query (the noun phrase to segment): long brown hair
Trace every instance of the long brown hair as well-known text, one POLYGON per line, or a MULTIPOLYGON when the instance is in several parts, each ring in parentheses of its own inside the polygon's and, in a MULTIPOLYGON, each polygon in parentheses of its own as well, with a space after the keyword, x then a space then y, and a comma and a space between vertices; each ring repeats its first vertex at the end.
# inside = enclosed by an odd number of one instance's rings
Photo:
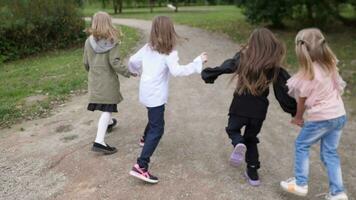
POLYGON ((152 26, 149 40, 149 44, 151 48, 157 51, 162 54, 170 54, 175 47, 177 43, 178 37, 177 33, 175 31, 173 23, 169 17, 165 16, 156 16, 152 22, 152 26))
POLYGON ((109 14, 105 12, 100 11, 96 13, 95 13, 92 20, 92 24, 90 28, 87 31, 88 33, 93 35, 96 40, 105 39, 109 40, 114 43, 119 42, 122 36, 120 29, 118 29, 112 24, 112 20, 109 14))
POLYGON ((313 62, 317 62, 330 74, 338 70, 336 66, 337 62, 337 58, 330 48, 326 42, 325 38, 319 29, 315 28, 307 28, 309 29, 304 29, 298 32, 295 41, 296 46, 295 49, 296 53, 299 63, 299 72, 307 79, 312 80, 314 77, 313 62))
POLYGON ((271 31, 266 28, 256 28, 252 33, 249 38, 248 43, 244 46, 242 48, 240 52, 240 61, 237 67, 237 71, 233 78, 238 77, 236 92, 240 95, 247 92, 253 95, 261 95, 268 88, 270 83, 274 81, 278 72, 278 68, 280 67, 283 62, 285 55, 286 51, 283 43, 278 40, 271 31))

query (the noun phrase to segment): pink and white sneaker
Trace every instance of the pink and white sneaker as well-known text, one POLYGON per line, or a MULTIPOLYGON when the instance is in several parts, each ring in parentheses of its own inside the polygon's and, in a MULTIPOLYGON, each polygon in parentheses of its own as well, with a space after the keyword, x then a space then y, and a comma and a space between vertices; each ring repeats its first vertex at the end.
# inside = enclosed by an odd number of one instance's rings
POLYGON ((134 177, 149 183, 156 184, 154 183, 158 183, 158 178, 150 174, 147 169, 141 168, 140 168, 138 164, 135 164, 132 168, 129 174, 134 177))

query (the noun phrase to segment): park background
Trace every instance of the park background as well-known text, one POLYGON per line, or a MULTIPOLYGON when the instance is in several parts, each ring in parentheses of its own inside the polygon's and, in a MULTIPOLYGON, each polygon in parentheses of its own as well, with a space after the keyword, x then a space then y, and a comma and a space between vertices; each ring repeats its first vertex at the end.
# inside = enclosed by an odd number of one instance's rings
MULTIPOLYGON (((0 0, 0 199, 214 199, 268 200, 272 199, 297 200, 301 198, 284 193, 277 183, 293 174, 293 142, 300 129, 290 124, 290 116, 283 112, 271 93, 269 111, 260 136, 260 148, 262 167, 260 171, 261 187, 251 188, 242 177, 244 166, 235 169, 229 165, 228 161, 232 148, 224 129, 226 125, 228 108, 235 85, 229 84, 230 76, 221 77, 212 85, 204 84, 199 75, 171 79, 170 85, 170 99, 167 105, 165 135, 153 157, 150 170, 160 178, 160 183, 152 186, 132 178, 127 174, 141 149, 137 143, 147 122, 146 110, 138 101, 139 78, 127 79, 120 77, 122 93, 125 99, 119 106, 119 112, 114 115, 119 120, 119 126, 105 137, 109 144, 117 147, 119 151, 111 156, 102 156, 90 151, 100 112, 91 113, 86 110, 87 100, 87 75, 82 63, 83 44, 87 36, 84 30, 91 24, 83 19, 89 19, 96 11, 103 10, 109 12, 124 34, 120 52, 124 64, 132 53, 143 45, 148 36, 152 18, 156 15, 168 15, 175 21, 177 33, 190 40, 178 45, 181 63, 187 63, 203 50, 210 54, 209 66, 217 65, 235 53, 254 28, 264 26, 270 28, 289 47, 285 67, 293 74, 298 68, 294 51, 294 38, 299 29, 318 26, 326 35, 327 41, 338 56, 340 72, 348 84, 344 97, 349 119, 342 136, 339 148, 346 189, 350 200, 356 199, 355 143, 356 117, 355 75, 356 76, 355 0, 283 0, 265 1, 261 0, 237 1, 171 1, 55 0, 0 0)), ((310 191, 306 199, 322 199, 327 192, 328 184, 326 172, 319 158, 319 148, 316 144, 311 150, 310 191)))

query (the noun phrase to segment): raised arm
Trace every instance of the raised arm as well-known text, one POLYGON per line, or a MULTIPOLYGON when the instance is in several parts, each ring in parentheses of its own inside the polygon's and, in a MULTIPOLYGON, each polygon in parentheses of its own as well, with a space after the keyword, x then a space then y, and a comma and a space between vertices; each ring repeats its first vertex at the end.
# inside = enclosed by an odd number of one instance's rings
POLYGON ((168 66, 170 73, 174 76, 186 76, 190 75, 194 73, 201 73, 203 65, 203 61, 200 55, 198 57, 194 59, 194 61, 186 65, 180 65, 179 62, 178 52, 177 51, 173 51, 171 54, 166 57, 166 65, 168 66))
POLYGON ((219 76, 223 74, 229 74, 234 73, 237 69, 238 64, 240 60, 240 53, 237 53, 234 57, 226 60, 219 66, 214 68, 206 68, 203 70, 201 75, 203 80, 206 82, 204 83, 214 83, 215 81, 218 77, 219 76))
POLYGON ((109 59, 111 67, 113 68, 115 72, 120 74, 126 77, 130 77, 130 73, 126 66, 122 65, 120 61, 119 54, 119 45, 117 45, 112 49, 110 50, 109 55, 109 59))
POLYGON ((286 70, 282 68, 280 68, 277 78, 273 85, 274 92, 275 96, 281 107, 284 111, 294 116, 296 115, 297 105, 296 100, 290 96, 289 96, 288 92, 288 88, 286 84, 288 79, 290 78, 290 76, 286 70))

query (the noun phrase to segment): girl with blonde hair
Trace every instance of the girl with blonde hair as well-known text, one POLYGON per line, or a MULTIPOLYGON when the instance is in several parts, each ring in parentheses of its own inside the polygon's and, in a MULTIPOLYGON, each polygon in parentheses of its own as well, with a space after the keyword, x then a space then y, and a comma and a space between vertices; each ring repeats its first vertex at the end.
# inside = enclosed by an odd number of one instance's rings
POLYGON ((178 76, 187 76, 196 73, 201 73, 203 65, 207 60, 207 55, 203 53, 193 60, 194 61, 186 65, 179 65, 179 60, 178 53, 176 49, 177 41, 178 37, 175 31, 174 26, 170 18, 165 16, 158 16, 153 19, 149 42, 130 58, 129 63, 129 68, 132 73, 140 75, 139 101, 147 108, 148 114, 148 123, 144 131, 144 135, 141 139, 140 143, 143 147, 141 154, 137 160, 137 162, 132 168, 130 175, 147 182, 152 183, 157 183, 159 179, 148 172, 150 158, 153 154, 164 132, 164 117, 165 105, 168 101, 169 75, 178 76))
POLYGON ((120 74, 127 78, 130 77, 130 73, 127 68, 121 65, 119 54, 119 42, 121 38, 121 32, 114 27, 112 23, 111 18, 106 12, 98 12, 93 16, 91 28, 89 28, 88 33, 91 34, 85 43, 83 60, 86 71, 88 71, 88 83, 89 103, 87 108, 89 111, 93 111, 97 110, 102 112, 101 116, 98 123, 97 135, 92 147, 92 151, 108 154, 112 154, 118 151, 117 149, 108 145, 104 142, 105 135, 107 131, 111 131, 117 124, 117 120, 112 117, 112 112, 118 112, 117 108, 117 104, 123 100, 120 90, 120 84, 118 74, 120 74))
POLYGON ((300 133, 295 142, 295 156, 294 177, 280 183, 282 188, 286 191, 301 196, 305 196, 308 192, 309 158, 309 152, 312 145, 320 141, 320 156, 323 163, 326 167, 329 178, 329 193, 325 198, 329 200, 347 200, 348 198, 344 191, 340 162, 337 151, 343 128, 346 122, 346 114, 343 102, 341 96, 346 85, 338 73, 337 62, 337 58, 328 45, 325 38, 319 29, 313 28, 301 30, 297 35, 295 41, 295 46, 296 53, 299 63, 299 72, 290 79, 288 81, 289 94, 297 100, 297 112, 295 117, 293 118, 292 123, 302 127, 300 133), (303 120, 304 112, 306 115, 303 120))

